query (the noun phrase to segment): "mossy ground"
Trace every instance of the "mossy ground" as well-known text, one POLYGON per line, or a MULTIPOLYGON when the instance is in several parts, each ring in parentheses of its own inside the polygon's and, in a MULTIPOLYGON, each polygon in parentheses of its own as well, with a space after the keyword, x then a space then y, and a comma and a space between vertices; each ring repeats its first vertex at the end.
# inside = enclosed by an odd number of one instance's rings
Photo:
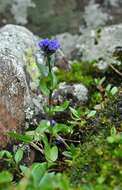
POLYGON ((82 189, 96 189, 94 190, 101 189, 109 189, 111 190, 115 188, 120 189, 122 189, 122 138, 121 134, 122 128, 121 123, 122 125, 122 113, 120 113, 121 107, 122 94, 120 94, 113 100, 107 104, 105 109, 101 113, 97 115, 95 119, 88 122, 91 127, 91 129, 89 129, 89 134, 87 131, 87 137, 84 141, 80 147, 80 152, 74 160, 70 169, 69 172, 70 179, 74 186, 75 187, 77 186, 82 189))

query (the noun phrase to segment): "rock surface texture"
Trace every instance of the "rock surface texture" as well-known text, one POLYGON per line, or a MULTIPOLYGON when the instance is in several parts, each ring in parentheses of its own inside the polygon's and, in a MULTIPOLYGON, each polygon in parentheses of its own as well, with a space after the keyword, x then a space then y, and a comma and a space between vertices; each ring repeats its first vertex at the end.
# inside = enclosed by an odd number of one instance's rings
POLYGON ((25 25, 29 28, 36 34, 41 35, 54 35, 58 33, 69 32, 73 32, 79 31, 79 27, 81 32, 86 28, 90 29, 108 25, 121 23, 122 13, 122 0, 44 0, 46 1, 40 0, 0 0, 0 25, 5 25, 3 24, 11 23, 25 25))
POLYGON ((122 33, 122 24, 118 24, 118 25, 107 26, 102 28, 98 33, 97 30, 88 30, 81 35, 72 35, 68 33, 57 35, 57 37, 59 40, 61 44, 63 44, 62 48, 65 53, 66 51, 65 56, 69 59, 74 60, 75 58, 84 61, 92 61, 96 60, 98 63, 98 65, 97 65, 100 70, 104 70, 107 69, 109 63, 120 64, 120 62, 116 60, 117 59, 113 56, 116 52, 116 50, 118 54, 121 54, 117 51, 122 51, 122 37, 121 39, 122 33))
POLYGON ((70 101, 70 102, 73 107, 85 104, 88 102, 88 90, 84 85, 80 84, 67 84, 64 82, 62 83, 60 83, 59 88, 56 90, 55 91, 53 95, 54 100, 55 100, 62 103, 63 102, 67 100, 70 101))
POLYGON ((103 58, 110 53, 112 53, 115 51, 116 47, 121 47, 122 45, 122 37, 121 39, 122 33, 122 24, 118 25, 113 25, 109 27, 105 27, 100 30, 102 31, 99 31, 99 36, 95 30, 91 30, 91 31, 84 34, 79 38, 79 47, 81 44, 81 50, 83 59, 86 60, 93 60, 101 58, 103 58))
POLYGON ((29 88, 27 82, 26 75, 24 70, 25 60, 25 50, 34 46, 35 46, 35 38, 32 33, 23 27, 11 25, 8 25, 0 29, 0 147, 5 147, 8 143, 10 141, 9 139, 5 134, 9 131, 17 131, 21 132, 23 129, 25 125, 25 111, 28 106, 30 103, 31 98, 30 97, 29 88))

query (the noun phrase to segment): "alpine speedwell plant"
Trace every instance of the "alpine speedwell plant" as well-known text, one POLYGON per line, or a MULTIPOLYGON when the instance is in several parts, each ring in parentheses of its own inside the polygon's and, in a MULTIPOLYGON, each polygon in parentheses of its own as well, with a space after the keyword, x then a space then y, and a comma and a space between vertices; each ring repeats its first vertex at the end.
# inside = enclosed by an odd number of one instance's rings
MULTIPOLYGON (((56 39, 51 39, 45 38, 47 39, 42 39, 38 44, 42 54, 44 55, 44 59, 45 63, 44 62, 43 69, 38 65, 40 72, 40 89, 43 94, 43 95, 47 97, 47 105, 45 106, 45 110, 47 117, 47 119, 42 121, 41 122, 36 130, 39 134, 41 130, 45 134, 43 140, 42 140, 44 144, 44 153, 47 160, 48 161, 55 161, 58 157, 58 149, 54 142, 58 142, 56 141, 62 142, 66 148, 70 148, 69 147, 62 137, 58 134, 61 133, 65 133, 70 132, 69 127, 66 125, 61 123, 57 123, 53 118, 56 112, 60 112, 66 110, 69 104, 68 100, 61 105, 54 105, 53 102, 53 93, 55 89, 56 89, 58 85, 58 81, 54 71, 53 68, 55 65, 55 54, 60 48, 60 44, 58 40, 56 39), (50 137, 47 138, 46 134, 48 133, 50 137), (45 71, 43 70, 47 71, 43 73, 42 70, 45 71)), ((42 137, 42 132, 41 135, 42 137)))
MULTIPOLYGON (((45 94, 44 90, 45 91, 47 91, 48 99, 48 109, 49 107, 48 111, 48 115, 50 122, 51 123, 52 123, 51 121, 52 117, 51 119, 52 113, 52 94, 54 89, 56 88, 57 82, 55 75, 52 69, 54 64, 53 65, 52 58, 52 57, 60 47, 60 45, 58 41, 59 40, 54 39, 50 40, 47 38, 45 39, 44 39, 39 42, 39 46, 41 49, 44 55, 46 61, 46 65, 48 68, 48 82, 43 83, 43 88, 44 86, 43 91, 41 87, 41 89, 44 93, 45 94)), ((40 84, 41 86, 41 82, 40 80, 40 84)))
MULTIPOLYGON (((63 111, 68 107, 69 103, 68 101, 64 102, 64 104, 59 106, 53 106, 53 100, 52 96, 55 89, 57 88, 58 84, 57 78, 53 69, 53 68, 55 65, 55 61, 54 57, 57 50, 60 49, 60 44, 57 39, 53 39, 49 40, 47 37, 46 39, 44 39, 39 42, 39 46, 44 56, 44 61, 45 59, 46 64, 43 65, 45 65, 45 69, 43 70, 46 70, 46 76, 44 75, 42 73, 42 67, 40 70, 40 75, 42 74, 42 77, 40 77, 40 87, 41 91, 44 95, 48 96, 48 102, 47 106, 45 110, 46 110, 48 116, 48 120, 50 121, 51 126, 54 126, 54 122, 55 123, 53 119, 53 115, 57 112, 63 111)), ((40 64, 39 67, 40 69, 40 64)))

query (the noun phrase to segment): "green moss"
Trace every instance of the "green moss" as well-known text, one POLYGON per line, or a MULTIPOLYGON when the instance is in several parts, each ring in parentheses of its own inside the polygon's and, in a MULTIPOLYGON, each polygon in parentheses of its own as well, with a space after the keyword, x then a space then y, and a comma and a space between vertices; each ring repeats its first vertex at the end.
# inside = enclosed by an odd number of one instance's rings
POLYGON ((73 83, 71 82, 78 82, 78 83, 80 82, 87 86, 91 86, 89 85, 93 84, 93 72, 94 68, 93 67, 93 63, 87 62, 76 62, 78 63, 73 63, 71 66, 71 70, 66 72, 64 70, 60 70, 57 75, 58 75, 58 76, 59 81, 63 82, 62 81, 73 83))
POLYGON ((92 94, 91 95, 91 105, 93 105, 93 106, 97 104, 100 104, 102 101, 103 100, 102 97, 101 93, 97 91, 96 91, 92 94))
MULTIPOLYGON (((118 189, 122 189, 122 137, 121 133, 122 127, 121 122, 122 124, 122 115, 121 111, 122 109, 122 105, 121 101, 122 99, 122 93, 120 93, 108 102, 105 107, 101 112, 97 114, 96 118, 88 121, 86 127, 88 124, 89 130, 87 132, 87 136, 84 140, 82 145, 80 147, 80 152, 78 156, 74 160, 71 169, 70 167, 69 175, 72 183, 74 187, 78 186, 80 190, 88 189, 99 190, 97 189, 104 190, 102 189, 108 190, 108 189, 112 190, 116 188, 118 189)), ((85 131, 84 134, 85 136, 85 131)))
POLYGON ((77 159, 74 161, 72 169, 70 172, 71 176, 71 181, 74 185, 75 186, 77 185, 81 187, 82 186, 81 190, 82 189, 88 188, 90 185, 94 190, 101 189, 112 189, 118 186, 118 187, 122 188, 122 167, 121 163, 122 157, 121 150, 122 152, 122 144, 121 140, 116 143, 117 142, 109 143, 107 138, 102 133, 98 135, 100 136, 92 136, 89 141, 83 144, 81 148, 81 152, 77 159))

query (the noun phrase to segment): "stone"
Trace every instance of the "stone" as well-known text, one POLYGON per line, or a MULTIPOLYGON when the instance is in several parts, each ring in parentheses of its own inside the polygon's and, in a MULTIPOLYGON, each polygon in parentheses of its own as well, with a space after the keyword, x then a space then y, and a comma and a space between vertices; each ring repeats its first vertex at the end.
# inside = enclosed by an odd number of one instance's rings
POLYGON ((36 47, 36 43, 34 35, 24 27, 12 25, 8 25, 0 29, 0 132, 0 147, 4 148, 4 146, 5 148, 9 142, 10 144, 10 139, 6 135, 7 132, 12 131, 22 132, 24 130, 25 126, 26 110, 31 104, 32 100, 31 95, 31 91, 29 87, 29 80, 27 80, 27 74, 25 70, 26 62, 26 52, 28 48, 31 48, 36 47))
POLYGON ((5 147, 3 146, 7 146, 8 138, 3 135, 6 135, 6 132, 13 131, 15 131, 14 130, 19 132, 23 130, 24 125, 25 121, 25 115, 24 110, 25 112, 25 106, 27 106, 27 100, 29 100, 29 95, 28 88, 24 71, 20 65, 19 61, 12 55, 7 52, 6 53, 0 53, 0 131, 1 129, 0 138, 0 146, 5 147))
MULTIPOLYGON (((16 25, 9 24, 7 25, 6 25, 0 29, 0 45, 1 43, 0 50, 6 51, 4 50, 8 49, 9 50, 11 54, 16 55, 17 58, 20 59, 24 59, 24 55, 28 49, 32 48, 33 49, 35 48, 36 44, 37 43, 36 38, 33 34, 33 33, 29 31, 29 30, 24 27, 16 25)), ((24 64, 24 61, 23 62, 24 64)))
POLYGON ((107 27, 102 28, 100 32, 99 30, 99 37, 97 31, 93 30, 90 31, 84 34, 79 37, 79 44, 77 44, 79 51, 81 54, 81 59, 84 61, 90 61, 97 60, 98 62, 98 67, 100 70, 104 70, 107 69, 107 68, 110 63, 117 64, 117 65, 120 64, 113 56, 114 53, 119 46, 119 50, 121 46, 122 48, 122 37, 121 39, 122 33, 122 24, 118 24, 120 25, 114 25, 107 27), (93 34, 94 32, 94 36, 93 34))
POLYGON ((62 103, 67 100, 70 101, 71 106, 75 107, 86 104, 88 101, 88 89, 82 84, 68 84, 64 82, 62 84, 61 82, 58 89, 54 91, 53 96, 53 100, 57 102, 62 103))
POLYGON ((93 0, 89 1, 89 2, 88 6, 85 7, 84 18, 85 24, 86 22, 87 29, 96 29, 100 27, 105 25, 109 18, 109 15, 105 12, 103 10, 101 5, 100 7, 100 4, 94 2, 94 0, 93 0))
POLYGON ((55 62, 57 67, 61 69, 62 70, 69 71, 71 69, 70 60, 71 59, 73 58, 73 53, 75 49, 77 42, 77 41, 79 37, 76 33, 76 35, 69 34, 71 33, 65 32, 67 33, 64 33, 56 35, 56 37, 60 43, 61 44, 61 48, 56 54, 56 60, 55 62))
POLYGON ((17 24, 21 24, 24 25, 28 23, 28 18, 27 20, 28 14, 27 8, 28 9, 30 7, 31 7, 35 8, 36 5, 30 0, 25 0, 27 1, 23 0, 19 1, 21 0, 13 0, 13 3, 11 9, 11 13, 12 13, 17 24))
POLYGON ((79 35, 75 34, 77 35, 73 35, 67 32, 67 33, 60 34, 55 37, 59 40, 59 41, 61 45, 61 48, 65 57, 67 57, 69 60, 71 57, 73 56, 71 56, 73 51, 74 51, 75 48, 77 43, 78 43, 79 35))

